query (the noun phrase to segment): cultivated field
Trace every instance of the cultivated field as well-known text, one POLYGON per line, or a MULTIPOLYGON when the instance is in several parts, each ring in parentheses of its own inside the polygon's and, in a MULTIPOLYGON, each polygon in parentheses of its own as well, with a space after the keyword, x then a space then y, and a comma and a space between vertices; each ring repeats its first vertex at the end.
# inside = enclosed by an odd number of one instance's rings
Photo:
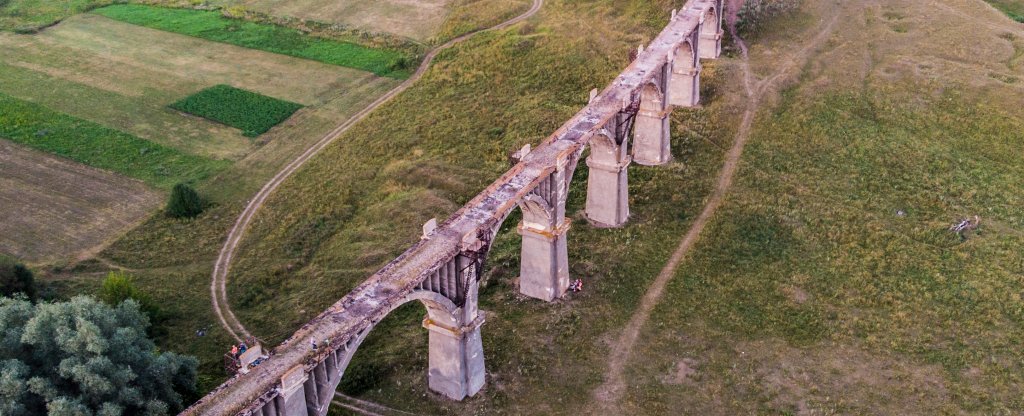
MULTIPOLYGON (((24 100, 168 147, 216 165, 222 174, 198 185, 203 189, 210 189, 209 198, 216 203, 228 203, 244 198, 288 161, 355 112, 399 82, 367 72, 218 43, 119 22, 93 14, 75 16, 34 36, 0 33, 0 93, 24 100), (204 88, 223 83, 305 106, 289 119, 255 139, 244 137, 244 131, 171 109, 169 105, 204 88)), ((36 209, 29 199, 16 209, 31 213, 36 209)), ((25 138, 39 140, 31 131, 25 138)))
POLYGON ((38 35, 28 36, 0 33, 0 92, 42 104, 52 109, 89 120, 194 154, 212 158, 238 160, 258 147, 238 130, 199 118, 187 116, 168 108, 169 104, 207 87, 225 84, 309 106, 322 105, 337 93, 374 82, 376 77, 370 73, 168 33, 116 21, 92 14, 77 15, 38 35))
POLYGON ((429 39, 443 23, 448 12, 448 5, 453 0, 382 0, 378 1, 344 0, 325 2, 320 0, 228 0, 225 5, 239 5, 259 11, 281 16, 291 16, 303 19, 338 23, 373 32, 386 32, 423 41, 429 39))
POLYGON ((69 255, 88 254, 90 250, 113 237, 117 237, 144 219, 164 201, 162 195, 138 181, 89 167, 0 140, 0 252, 9 253, 30 262, 44 262, 65 258, 69 255))

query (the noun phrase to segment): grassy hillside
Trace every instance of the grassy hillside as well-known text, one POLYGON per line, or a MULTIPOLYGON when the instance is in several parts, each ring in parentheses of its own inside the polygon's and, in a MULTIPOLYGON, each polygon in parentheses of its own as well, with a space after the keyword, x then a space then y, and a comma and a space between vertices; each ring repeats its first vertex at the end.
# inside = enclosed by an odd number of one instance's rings
MULTIPOLYGON (((779 65, 794 64, 800 75, 776 80, 778 91, 759 116, 734 189, 669 288, 627 367, 626 413, 676 414, 683 408, 698 414, 797 413, 1012 413, 1021 411, 1021 283, 1020 150, 1019 52, 1024 33, 993 12, 948 0, 934 7, 907 0, 891 0, 873 5, 806 2, 802 12, 764 31, 752 46, 751 67, 757 77, 773 74, 779 65), (837 22, 805 65, 791 57, 830 21, 837 22), (963 239, 946 231, 959 217, 980 215, 983 226, 963 239)), ((267 341, 279 341, 417 239, 424 220, 448 215, 506 168, 506 152, 539 141, 585 103, 588 89, 605 85, 625 65, 629 51, 655 34, 678 1, 609 1, 549 3, 534 20, 500 33, 486 34, 445 53, 422 82, 372 115, 289 180, 258 216, 230 276, 229 294, 238 317, 267 341)), ((617 337, 640 298, 703 205, 738 122, 737 109, 744 104, 735 58, 706 65, 705 107, 673 115, 675 164, 660 168, 631 167, 631 224, 620 230, 595 230, 580 219, 586 170, 579 170, 571 192, 570 273, 587 281, 584 292, 550 305, 516 295, 519 245, 511 217, 490 255, 481 308, 488 312, 483 342, 489 375, 486 391, 461 404, 428 394, 425 381, 426 339, 418 307, 403 308, 380 325, 357 355, 344 382, 344 391, 418 413, 576 414, 588 410, 592 389, 602 382, 609 342, 617 337)), ((217 360, 227 340, 208 311, 209 266, 240 204, 225 204, 187 225, 156 220, 111 247, 102 256, 139 271, 139 284, 173 306, 172 334, 164 345, 203 356, 206 387, 219 379, 217 360), (207 338, 190 336, 203 325, 211 328, 207 338)), ((83 280, 69 283, 69 292, 87 287, 83 280)))

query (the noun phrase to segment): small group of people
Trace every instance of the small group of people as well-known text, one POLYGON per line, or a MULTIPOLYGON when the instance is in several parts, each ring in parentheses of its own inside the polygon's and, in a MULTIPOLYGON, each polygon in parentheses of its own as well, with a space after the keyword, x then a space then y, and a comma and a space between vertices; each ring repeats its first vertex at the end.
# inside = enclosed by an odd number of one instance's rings
POLYGON ((575 279, 574 281, 570 283, 569 288, 572 292, 578 292, 582 291, 583 287, 583 284, 582 279, 575 279))
POLYGON ((231 350, 231 355, 237 359, 242 354, 249 348, 244 341, 236 345, 232 345, 231 350))

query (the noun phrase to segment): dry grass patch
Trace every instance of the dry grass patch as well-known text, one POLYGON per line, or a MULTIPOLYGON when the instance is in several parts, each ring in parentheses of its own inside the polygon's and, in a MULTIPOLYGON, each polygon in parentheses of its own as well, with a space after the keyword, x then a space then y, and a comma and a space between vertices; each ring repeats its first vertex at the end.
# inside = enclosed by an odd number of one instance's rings
POLYGON ((137 181, 15 145, 0 138, 0 219, 0 250, 32 262, 63 260, 75 254, 84 252, 120 235, 141 221, 162 203, 162 195, 137 181))

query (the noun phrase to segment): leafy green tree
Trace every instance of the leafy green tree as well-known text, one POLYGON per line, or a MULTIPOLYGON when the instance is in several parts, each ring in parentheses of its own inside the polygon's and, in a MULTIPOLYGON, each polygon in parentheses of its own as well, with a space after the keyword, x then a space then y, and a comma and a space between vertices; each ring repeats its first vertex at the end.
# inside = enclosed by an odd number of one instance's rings
POLYGON ((112 307, 90 297, 78 296, 66 302, 33 304, 23 298, 0 298, 0 415, 18 416, 47 414, 56 415, 160 415, 181 411, 185 403, 182 396, 194 394, 197 362, 194 358, 169 352, 159 352, 152 341, 146 338, 147 319, 133 299, 112 307))
POLYGON ((201 198, 195 190, 190 186, 183 183, 179 183, 173 187, 166 209, 166 214, 171 217, 176 218, 193 218, 199 215, 203 210, 203 203, 201 198))
POLYGON ((23 265, 16 262, 11 258, 0 256, 0 295, 5 296, 13 296, 18 293, 25 295, 30 299, 35 299, 36 295, 36 289, 33 275, 31 271, 23 265))

